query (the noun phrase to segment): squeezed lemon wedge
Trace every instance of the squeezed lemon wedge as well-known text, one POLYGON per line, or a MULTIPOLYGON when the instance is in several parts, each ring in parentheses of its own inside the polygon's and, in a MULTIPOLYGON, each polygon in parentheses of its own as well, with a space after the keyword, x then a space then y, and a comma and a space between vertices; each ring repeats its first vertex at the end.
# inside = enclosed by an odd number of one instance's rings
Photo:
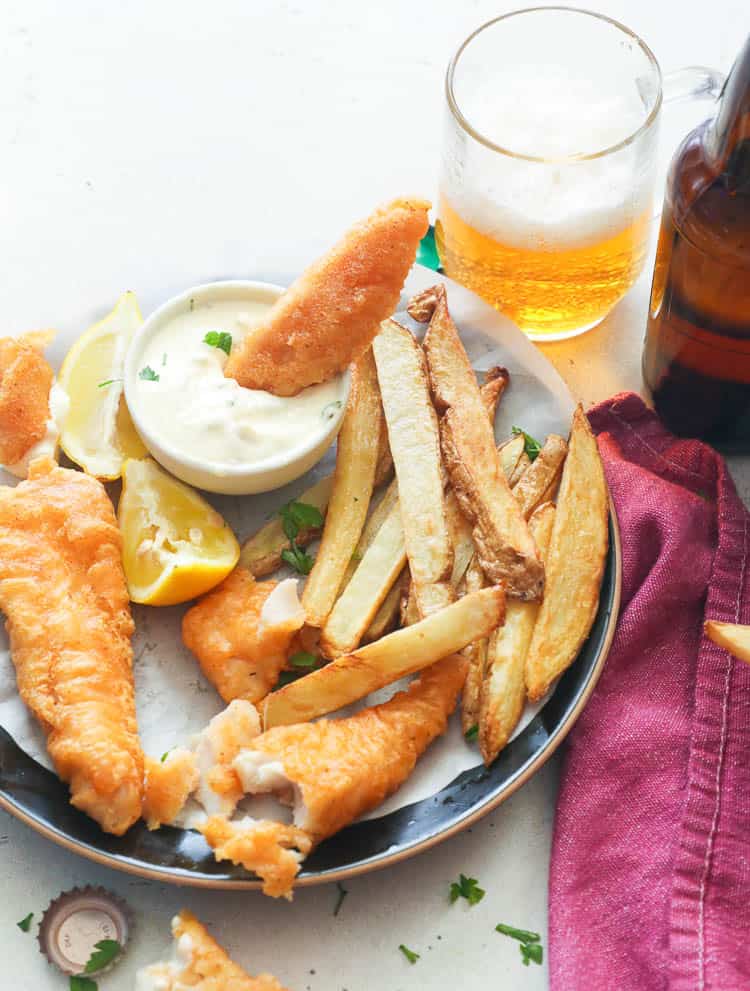
POLYGON ((108 315, 81 335, 68 352, 60 370, 58 382, 71 399, 70 409, 61 432, 60 445, 67 456, 87 472, 103 480, 113 480, 121 477, 123 462, 128 458, 143 458, 147 452, 134 427, 123 396, 123 371, 126 352, 133 335, 143 321, 133 292, 126 292, 108 315))
POLYGON ((178 604, 202 595, 223 580, 236 565, 240 552, 238 541, 220 514, 192 489, 168 474, 150 458, 126 460, 122 473, 123 487, 118 507, 118 519, 123 538, 123 564, 131 600, 137 603, 161 606, 178 604))

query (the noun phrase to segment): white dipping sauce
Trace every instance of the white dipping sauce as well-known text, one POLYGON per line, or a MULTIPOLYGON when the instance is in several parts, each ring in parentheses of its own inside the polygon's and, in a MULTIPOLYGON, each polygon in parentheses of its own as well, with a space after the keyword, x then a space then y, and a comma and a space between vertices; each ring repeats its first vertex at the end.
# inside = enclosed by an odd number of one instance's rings
POLYGON ((270 308, 270 302, 239 299, 196 303, 161 326, 147 343, 140 358, 136 386, 139 415, 159 437, 162 442, 202 462, 217 465, 247 465, 290 454, 324 433, 344 402, 345 387, 342 375, 328 382, 306 388, 294 397, 279 397, 264 391, 242 388, 234 379, 225 377, 223 370, 228 357, 223 349, 203 342, 207 332, 230 333, 234 348, 270 308))

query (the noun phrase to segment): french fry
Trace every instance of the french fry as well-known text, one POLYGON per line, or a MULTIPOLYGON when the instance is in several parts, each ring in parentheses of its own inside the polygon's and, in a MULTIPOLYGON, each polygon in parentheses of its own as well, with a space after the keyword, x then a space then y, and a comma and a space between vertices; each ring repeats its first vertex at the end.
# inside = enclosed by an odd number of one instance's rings
POLYGON ((353 367, 351 389, 347 409, 339 435, 333 485, 320 548, 304 589, 302 601, 309 625, 322 627, 331 610, 362 532, 374 484, 381 416, 381 405, 372 350, 368 349, 353 367))
MULTIPOLYGON (((468 661, 468 669, 461 700, 461 714, 462 730, 465 735, 478 723, 480 696, 486 661, 488 642, 487 638, 481 638, 468 645, 462 652, 468 661)), ((463 595, 478 590, 486 585, 485 576, 477 561, 473 558, 466 573, 463 588, 463 595)), ((506 605, 506 611, 515 604, 509 601, 506 605)))
POLYGON ((486 415, 473 370, 447 309, 444 287, 440 286, 437 301, 424 341, 433 399, 438 411, 444 411, 440 426, 440 437, 444 460, 461 507, 474 526, 473 536, 479 562, 490 581, 506 581, 509 595, 525 599, 539 599, 543 588, 544 571, 526 522, 509 488, 495 444, 494 434, 486 415))
MULTIPOLYGON (((478 723, 480 751, 487 766, 491 764, 510 738, 522 715, 526 698, 525 673, 525 661, 540 606, 538 603, 509 600, 506 606, 505 624, 491 634, 487 650, 486 663, 480 685, 477 707, 478 716, 472 721, 478 723)), ((537 509, 529 520, 530 529, 543 560, 547 555, 556 508, 548 502, 537 509)))
POLYGON ((522 456, 525 456, 524 445, 524 439, 522 435, 517 435, 498 446, 498 452, 500 455, 502 468, 509 485, 516 474, 516 469, 522 456))
POLYGON ((376 488, 391 479, 393 472, 393 464, 388 437, 387 427, 381 405, 381 421, 379 434, 377 459, 375 473, 374 485, 376 488))
POLYGON ((533 462, 526 468, 513 488, 513 493, 521 508, 523 515, 528 519, 534 511, 542 502, 546 493, 557 481, 561 473, 567 450, 567 442, 561 437, 550 433, 541 450, 533 462))
MULTIPOLYGON (((269 521, 243 544, 239 564, 247 569, 256 578, 267 576, 277 570, 282 564, 281 552, 289 546, 289 541, 283 530, 281 517, 277 516, 269 521)), ((333 476, 329 475, 321 479, 297 497, 297 501, 317 508, 325 516, 333 484, 333 476)), ((320 535, 321 528, 311 527, 300 530, 295 542, 301 547, 307 546, 320 535)))
POLYGON ((704 622, 704 631, 706 636, 719 646, 729 651, 732 655, 745 662, 750 663, 750 626, 711 620, 704 622))
POLYGON ((523 449, 514 469, 508 481, 511 489, 515 487, 526 470, 530 467, 532 463, 527 453, 523 449))
POLYGON ((498 404, 509 382, 510 378, 508 371, 504 367, 494 366, 484 373, 484 381, 480 389, 480 394, 486 410, 490 423, 494 428, 494 423, 498 404))
POLYGON ((395 626, 398 620, 402 593, 408 576, 407 570, 403 569, 402 573, 394 584, 381 604, 362 638, 362 642, 369 643, 379 639, 391 631, 395 626))
POLYGON ((394 632, 350 654, 342 656, 323 667, 272 693, 260 704, 265 729, 275 726, 307 721, 347 705, 403 677, 426 667, 447 655, 457 652, 475 639, 485 636, 502 621, 505 598, 503 586, 495 586, 470 594, 412 626, 394 632))
POLYGON ((445 510, 438 423, 430 398, 424 355, 421 348, 411 333, 393 320, 385 320, 373 344, 373 348, 391 449, 398 485, 406 548, 419 611, 424 616, 449 604, 453 597, 450 580, 453 558, 445 510))
POLYGON ((529 698, 533 701, 541 699, 555 679, 572 663, 589 633, 596 614, 608 543, 608 491, 598 447, 580 404, 574 415, 567 456, 563 470, 547 562, 547 578, 544 598, 534 630, 526 661, 526 681, 529 698))
POLYGON ((387 488, 378 502, 373 506, 371 501, 371 508, 355 550, 347 567, 341 586, 341 590, 345 589, 368 548, 376 536, 384 521, 393 507, 398 501, 398 486, 394 480, 387 488))
POLYGON ((409 573, 402 593, 400 607, 400 614, 401 626, 405 627, 413 625, 418 622, 420 619, 413 582, 409 573))
POLYGON ((333 607, 322 629, 320 645, 325 656, 334 657, 350 652, 356 648, 374 617, 379 607, 390 591, 406 562, 406 552, 400 507, 395 503, 371 543, 366 550, 353 575, 333 607))
POLYGON ((446 492, 445 506, 453 552, 453 566, 450 581, 453 588, 457 589, 467 571, 474 555, 475 551, 472 535, 472 526, 462 512, 455 494, 451 488, 446 492))

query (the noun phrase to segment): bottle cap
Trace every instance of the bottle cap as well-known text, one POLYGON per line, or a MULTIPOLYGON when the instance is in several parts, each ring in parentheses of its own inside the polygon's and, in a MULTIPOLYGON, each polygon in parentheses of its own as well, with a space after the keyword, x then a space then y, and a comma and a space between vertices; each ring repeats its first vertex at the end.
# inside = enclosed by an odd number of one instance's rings
MULTIPOLYGON (((97 943, 102 940, 116 940, 123 950, 129 939, 132 928, 132 914, 125 902, 105 889, 98 887, 73 888, 62 893, 50 903, 41 920, 38 936, 41 953, 64 973, 70 975, 81 975, 97 943)), ((97 977, 115 964, 120 952, 107 966, 95 972, 97 977)))

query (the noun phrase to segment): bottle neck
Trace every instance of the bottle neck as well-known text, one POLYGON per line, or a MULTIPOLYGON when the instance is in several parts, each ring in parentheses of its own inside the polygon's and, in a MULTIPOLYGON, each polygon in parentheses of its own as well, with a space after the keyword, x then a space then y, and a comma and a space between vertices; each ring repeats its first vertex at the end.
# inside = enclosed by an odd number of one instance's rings
POLYGON ((720 95, 718 112, 708 128, 705 139, 705 145, 709 160, 718 173, 725 175, 731 182, 745 184, 750 182, 750 37, 748 37, 731 70, 720 95))

